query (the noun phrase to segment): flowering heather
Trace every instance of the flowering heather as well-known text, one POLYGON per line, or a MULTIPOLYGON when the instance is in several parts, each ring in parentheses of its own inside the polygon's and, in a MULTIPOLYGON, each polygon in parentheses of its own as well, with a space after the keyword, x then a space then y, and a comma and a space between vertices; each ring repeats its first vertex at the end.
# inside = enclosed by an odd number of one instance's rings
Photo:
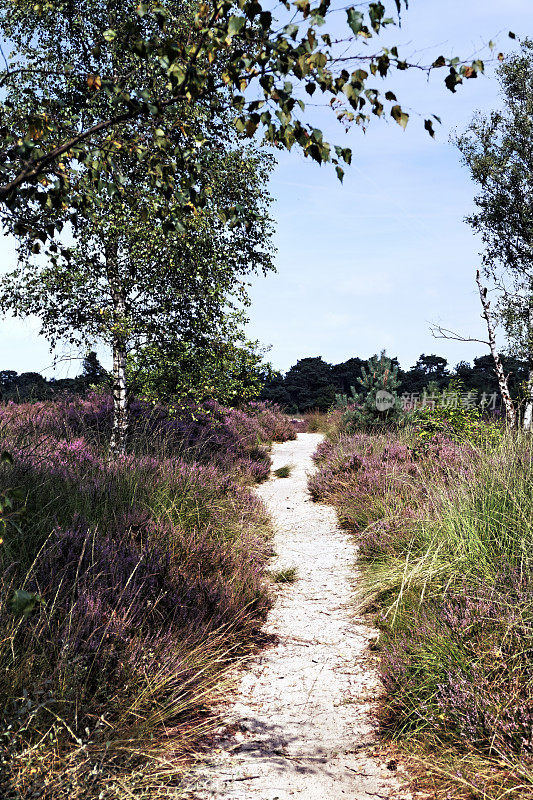
MULTIPOLYGON (((219 465, 223 470, 236 471, 240 477, 255 481, 267 477, 270 463, 264 443, 295 438, 295 428, 277 408, 264 403, 252 403, 245 411, 225 408, 215 401, 209 401, 200 406, 191 405, 175 412, 134 399, 130 404, 131 424, 130 449, 133 453, 159 456, 162 452, 169 456, 181 455, 186 459, 219 465)), ((0 434, 9 445, 32 452, 38 440, 42 450, 47 439, 52 443, 48 451, 52 455, 56 440, 64 441, 63 449, 68 449, 76 441, 82 458, 84 448, 95 445, 99 448, 109 438, 112 424, 112 400, 110 396, 91 393, 86 398, 74 397, 62 400, 20 404, 10 403, 0 407, 0 434)))
POLYGON ((384 730, 406 745, 409 752, 415 747, 446 776, 442 797, 462 797, 467 784, 475 797, 533 797, 533 525, 533 445, 528 437, 484 436, 481 444, 457 443, 439 433, 423 440, 407 431, 400 434, 341 436, 322 442, 314 456, 319 470, 308 481, 313 498, 335 504, 342 524, 355 535, 360 546, 363 584, 356 594, 359 605, 377 612, 382 679, 387 692, 381 716, 384 730))
POLYGON ((464 451, 456 444, 440 436, 420 450, 401 441, 397 437, 381 434, 359 433, 351 436, 342 434, 335 442, 326 439, 318 447, 314 457, 319 469, 309 480, 309 489, 314 499, 333 503, 337 508, 341 523, 350 529, 360 532, 360 543, 364 549, 367 526, 374 522, 387 518, 401 510, 408 516, 427 502, 428 490, 425 482, 420 478, 431 475, 433 479, 445 482, 452 476, 467 474, 469 466, 464 457, 464 451))
POLYGON ((127 780, 137 771, 139 746, 155 748, 168 729, 175 731, 174 757, 178 762, 191 746, 199 720, 232 658, 250 648, 270 603, 263 575, 269 555, 270 523, 262 503, 247 486, 266 477, 269 471, 268 441, 295 437, 294 429, 277 409, 259 403, 246 410, 227 409, 214 402, 184 409, 179 414, 134 401, 129 453, 110 462, 106 445, 111 423, 111 403, 109 397, 93 394, 83 398, 0 406, 1 448, 10 450, 15 463, 0 464, 0 489, 18 488, 26 504, 17 526, 8 529, 0 553, 0 593, 10 601, 17 589, 37 598, 33 612, 24 618, 13 613, 9 602, 0 607, 0 709, 6 734, 0 737, 0 795, 22 797, 48 783, 47 797, 95 798, 110 786, 105 768, 127 780), (75 766, 75 786, 63 780, 67 763, 75 766), (72 748, 83 741, 86 748, 81 761, 72 748))
POLYGON ((387 644, 382 655, 382 677, 390 697, 386 710, 386 718, 394 729, 400 719, 414 730, 423 730, 430 724, 436 734, 444 740, 459 739, 487 755, 498 754, 511 759, 519 755, 530 761, 533 754, 533 694, 531 684, 531 647, 533 643, 533 584, 515 569, 507 569, 498 574, 496 584, 464 584, 461 591, 456 588, 439 601, 431 600, 417 611, 406 631, 404 618, 395 626, 387 627, 387 644))

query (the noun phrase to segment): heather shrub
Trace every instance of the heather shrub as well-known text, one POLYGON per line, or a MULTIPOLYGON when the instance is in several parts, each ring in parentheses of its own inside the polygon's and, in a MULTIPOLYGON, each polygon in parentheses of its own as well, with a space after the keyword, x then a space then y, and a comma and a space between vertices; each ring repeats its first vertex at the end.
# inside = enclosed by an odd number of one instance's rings
MULTIPOLYGON (((3 653, 6 667, 13 656, 18 660, 31 651, 34 662, 46 665, 47 684, 55 687, 49 702, 64 707, 60 713, 69 718, 68 707, 75 697, 78 707, 78 726, 81 731, 95 712, 104 708, 108 720, 121 711, 128 698, 122 687, 132 680, 131 689, 135 694, 135 660, 144 648, 165 657, 164 651, 185 640, 190 647, 203 641, 210 632, 225 628, 229 645, 232 634, 236 640, 245 638, 250 626, 256 628, 269 604, 261 576, 266 549, 260 539, 241 541, 237 548, 205 532, 188 535, 177 529, 152 530, 149 523, 142 532, 129 530, 113 537, 97 534, 81 524, 73 528, 53 531, 25 577, 24 590, 36 592, 43 600, 42 606, 21 625, 5 607, 2 612, 1 627, 10 634, 10 654, 3 653)), ((24 668, 11 675, 4 696, 17 695, 36 685, 34 669, 28 664, 29 676, 24 668)), ((143 681, 150 679, 145 670, 159 668, 155 655, 150 665, 143 662, 143 681)), ((10 587, 6 581, 2 587, 5 596, 10 587)), ((0 683, 10 670, 3 669, 0 683)))
POLYGON ((247 407, 248 413, 253 415, 259 426, 260 434, 263 441, 272 441, 281 442, 295 439, 297 430, 301 430, 298 425, 298 420, 291 420, 285 415, 277 405, 265 402, 252 402, 247 407))
POLYGON ((446 437, 440 430, 425 438, 422 448, 417 431, 407 429, 394 436, 356 434, 321 443, 315 455, 319 470, 309 481, 313 497, 335 504, 342 523, 357 536, 363 582, 355 596, 360 607, 374 612, 381 631, 379 642, 382 677, 387 692, 382 711, 383 730, 417 753, 430 770, 434 767, 442 779, 443 797, 460 796, 467 785, 475 797, 533 797, 533 695, 531 679, 533 668, 533 492, 533 444, 529 438, 507 435, 470 437, 446 437))
POLYGON ((497 582, 464 583, 450 591, 439 601, 433 599, 420 606, 408 625, 404 609, 393 626, 387 626, 382 658, 382 675, 389 696, 382 719, 395 732, 425 734, 430 726, 434 737, 447 744, 457 742, 486 756, 499 756, 511 762, 521 758, 524 767, 531 763, 533 752, 533 695, 531 691, 531 646, 533 642, 533 584, 516 570, 508 568, 497 574, 497 582))
POLYGON ((0 512, 4 541, 0 549, 0 712, 4 726, 0 736, 0 794, 4 797, 113 797, 131 796, 155 797, 163 785, 176 785, 185 756, 209 722, 205 712, 224 685, 231 661, 249 650, 269 604, 265 568, 270 552, 270 523, 262 504, 246 485, 266 477, 271 463, 264 442, 296 434, 278 411, 261 403, 246 412, 209 403, 181 410, 180 414, 133 403, 129 454, 110 462, 106 446, 111 410, 108 396, 95 394, 52 402, 0 406, 1 443, 13 456, 0 464, 0 495, 12 504, 0 512))
MULTIPOLYGON (((309 478, 309 488, 313 499, 331 502, 337 507, 341 524, 358 532, 361 547, 364 554, 367 527, 373 523, 397 515, 401 510, 408 516, 412 515, 416 507, 424 503, 428 495, 428 487, 419 481, 421 475, 430 473, 440 480, 451 480, 453 474, 467 469, 461 450, 452 442, 442 437, 436 437, 422 452, 410 443, 388 433, 372 434, 362 432, 351 436, 342 433, 335 442, 325 439, 314 454, 320 469, 309 478)), ((371 539, 374 533, 368 532, 371 539)))
MULTIPOLYGON (((129 448, 130 454, 160 457, 181 455, 185 459, 197 462, 215 464, 230 471, 237 469, 243 478, 248 476, 252 482, 259 476, 268 474, 269 460, 264 443, 287 440, 296 436, 295 428, 287 417, 275 406, 265 403, 253 403, 243 410, 226 408, 214 401, 207 401, 200 406, 189 404, 173 410, 162 406, 154 406, 144 401, 132 400, 130 404, 131 426, 129 448)), ((102 451, 111 432, 112 420, 112 399, 109 395, 92 392, 85 397, 75 397, 46 402, 19 404, 10 403, 0 406, 0 432, 8 444, 15 444, 22 449, 32 450, 38 440, 41 446, 47 440, 83 441, 83 446, 95 446, 102 451)))

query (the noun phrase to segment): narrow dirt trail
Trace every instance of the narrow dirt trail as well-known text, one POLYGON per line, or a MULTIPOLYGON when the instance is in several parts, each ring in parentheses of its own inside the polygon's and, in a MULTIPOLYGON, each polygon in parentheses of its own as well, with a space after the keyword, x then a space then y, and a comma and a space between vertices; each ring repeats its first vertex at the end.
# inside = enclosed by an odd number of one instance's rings
POLYGON ((299 581, 282 589, 265 625, 266 632, 275 636, 278 642, 257 656, 243 675, 235 698, 223 715, 231 733, 221 738, 217 750, 197 772, 192 796, 199 799, 216 798, 223 800, 332 800, 371 800, 375 798, 408 798, 392 772, 370 754, 377 741, 371 711, 380 684, 368 656, 368 643, 375 633, 349 611, 356 548, 347 535, 338 529, 334 508, 313 504, 307 490, 307 475, 313 469, 312 454, 323 437, 319 434, 301 433, 296 441, 273 445, 273 469, 289 464, 294 466, 289 479, 272 478, 257 489, 272 515, 276 529, 274 547, 277 557, 272 569, 297 566, 299 581))

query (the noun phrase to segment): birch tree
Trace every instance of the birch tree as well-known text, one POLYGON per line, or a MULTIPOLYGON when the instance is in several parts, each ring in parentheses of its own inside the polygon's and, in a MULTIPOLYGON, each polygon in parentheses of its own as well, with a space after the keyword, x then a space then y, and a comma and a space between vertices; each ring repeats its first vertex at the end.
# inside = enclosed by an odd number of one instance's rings
MULTIPOLYGON (((127 177, 116 162, 124 129, 130 131, 130 154, 142 164, 150 184, 158 190, 163 184, 172 204, 159 208, 165 228, 183 226, 184 213, 192 214, 207 202, 206 188, 198 184, 203 149, 210 147, 179 117, 183 108, 210 107, 213 120, 224 110, 231 112, 237 130, 247 137, 261 136, 276 147, 299 150, 319 163, 331 162, 342 180, 343 165, 351 163, 352 148, 335 146, 324 138, 306 104, 311 97, 314 106, 321 99, 342 124, 366 128, 371 118, 390 117, 404 129, 410 117, 386 81, 398 71, 443 71, 446 87, 453 92, 464 80, 474 78, 484 70, 480 59, 469 62, 441 55, 427 64, 409 60, 400 46, 379 46, 381 31, 398 23, 407 0, 349 5, 339 15, 328 0, 288 0, 268 7, 257 0, 204 0, 200 2, 92 0, 50 2, 46 0, 18 0, 0 7, 0 36, 3 40, 0 74, 0 216, 5 228, 18 236, 44 239, 92 205, 94 187, 106 182, 110 192, 118 191, 127 177), (45 228, 40 223, 39 209, 46 206, 61 212, 45 228), (92 180, 80 183, 75 178, 82 169, 92 180), (159 156, 162 146, 170 156, 162 166, 159 156)), ((240 208, 230 203, 219 212, 227 221, 239 217, 240 208)), ((431 136, 436 116, 422 121, 431 136)))
POLYGON ((199 341, 223 331, 226 337, 231 309, 246 302, 245 276, 252 272, 272 270, 270 237, 272 228, 268 214, 269 197, 265 189, 270 160, 252 150, 230 148, 224 153, 211 152, 205 173, 213 183, 209 204, 195 217, 187 218, 185 233, 163 230, 156 207, 163 200, 143 185, 141 173, 119 195, 100 190, 91 214, 79 219, 73 231, 74 245, 59 247, 51 241, 39 256, 23 250, 21 267, 6 276, 0 284, 0 309, 15 315, 37 314, 41 322, 41 331, 53 346, 61 340, 73 346, 90 345, 99 340, 108 346, 112 354, 114 415, 110 449, 112 456, 125 452, 128 430, 128 403, 127 358, 150 343, 164 350, 168 341, 199 341), (225 227, 216 210, 228 197, 242 206, 248 224, 225 227))
POLYGON ((488 335, 488 343, 493 359, 500 392, 505 409, 507 423, 513 428, 517 428, 517 417, 516 412, 509 389, 507 377, 504 370, 502 360, 499 354, 496 342, 496 336, 490 308, 490 302, 487 296, 488 292, 487 287, 482 286, 480 271, 476 270, 476 281, 483 310, 483 316, 486 323, 488 335))
POLYGON ((501 89, 502 108, 486 116, 478 114, 463 135, 457 139, 457 144, 472 177, 479 187, 479 192, 475 198, 477 209, 467 220, 483 242, 483 267, 487 276, 492 278, 501 295, 497 310, 511 344, 529 360, 529 379, 525 389, 523 427, 531 432, 533 427, 533 42, 526 39, 521 44, 520 51, 503 59, 498 71, 501 89))

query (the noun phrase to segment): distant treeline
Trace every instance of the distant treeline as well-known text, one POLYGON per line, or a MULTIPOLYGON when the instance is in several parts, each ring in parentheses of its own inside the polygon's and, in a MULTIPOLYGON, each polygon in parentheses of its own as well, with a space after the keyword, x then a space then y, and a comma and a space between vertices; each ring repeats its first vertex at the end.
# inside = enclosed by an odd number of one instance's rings
POLYGON ((98 360, 96 353, 90 352, 83 360, 83 365, 81 374, 75 377, 58 379, 54 378, 47 379, 37 372, 18 373, 13 370, 0 370, 0 401, 6 402, 11 400, 15 402, 21 402, 51 399, 59 395, 66 393, 72 394, 83 393, 92 386, 104 383, 108 378, 108 374, 98 360))
MULTIPOLYGON (((349 394, 351 386, 360 389, 361 368, 367 365, 367 361, 356 357, 335 365, 327 363, 320 356, 300 359, 285 375, 278 373, 266 384, 261 394, 261 399, 273 401, 292 413, 316 409, 326 411, 333 405, 337 393, 349 394)), ((480 396, 484 393, 491 395, 499 392, 492 355, 484 355, 474 359, 473 364, 463 361, 458 363, 454 369, 450 369, 445 358, 434 354, 428 355, 422 354, 414 366, 407 371, 401 369, 397 358, 392 359, 392 364, 399 367, 398 376, 401 382, 398 390, 398 394, 421 395, 426 392, 445 389, 452 379, 459 379, 465 391, 476 391, 480 396)), ((507 356, 501 356, 505 371, 509 376, 510 390, 514 397, 518 396, 520 384, 528 378, 528 362, 507 356)))
MULTIPOLYGON (((352 386, 360 390, 361 368, 367 366, 367 360, 355 357, 336 365, 328 364, 320 357, 301 358, 285 375, 277 371, 261 390, 260 399, 275 402, 291 413, 302 412, 313 409, 328 410, 335 402, 335 394, 349 394, 352 386)), ((392 359, 392 364, 399 367, 400 386, 397 394, 421 395, 425 392, 446 389, 451 379, 460 379, 464 391, 476 391, 480 397, 484 393, 491 395, 499 392, 492 356, 486 355, 474 359, 473 364, 461 362, 451 370, 445 357, 422 354, 414 366, 407 371, 400 369, 397 357, 392 359)), ((85 393, 90 387, 108 383, 109 376, 93 351, 84 358, 81 374, 72 378, 48 379, 36 372, 17 373, 11 370, 0 371, 0 401, 24 402, 30 400, 51 399, 65 393, 85 393)), ((514 399, 518 396, 520 384, 528 379, 528 363, 509 356, 502 356, 505 371, 509 376, 509 385, 514 399)))

